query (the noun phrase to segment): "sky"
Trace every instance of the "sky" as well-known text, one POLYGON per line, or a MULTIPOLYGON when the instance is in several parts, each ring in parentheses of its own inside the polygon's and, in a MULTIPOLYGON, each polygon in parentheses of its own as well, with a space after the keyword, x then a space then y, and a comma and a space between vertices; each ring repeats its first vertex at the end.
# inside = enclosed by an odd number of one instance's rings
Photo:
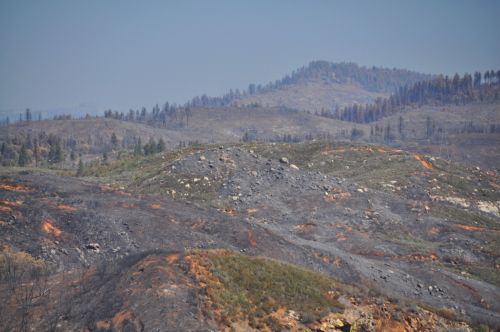
POLYGON ((0 112, 22 110, 28 107, 33 110, 98 111, 109 109, 125 111, 168 101, 182 104, 195 95, 219 96, 232 88, 246 88, 249 83, 265 83, 276 80, 313 60, 342 61, 356 62, 361 65, 403 68, 429 73, 453 74, 500 68, 500 1, 472 0, 436 0, 296 1, 291 0, 201 1, 55 0, 0 0, 0 112))

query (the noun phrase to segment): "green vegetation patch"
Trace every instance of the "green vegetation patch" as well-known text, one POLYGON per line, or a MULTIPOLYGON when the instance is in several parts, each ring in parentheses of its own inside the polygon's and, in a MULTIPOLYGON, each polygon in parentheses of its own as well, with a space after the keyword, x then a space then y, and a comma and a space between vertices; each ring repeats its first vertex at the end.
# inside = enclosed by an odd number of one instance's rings
POLYGON ((90 164, 82 175, 89 179, 100 183, 109 185, 116 189, 125 189, 131 192, 153 194, 162 196, 171 195, 177 197, 184 197, 185 193, 190 199, 199 200, 210 200, 218 187, 219 184, 211 180, 211 186, 206 186, 204 182, 197 183, 192 183, 193 175, 180 172, 171 172, 171 165, 177 160, 190 154, 200 151, 204 147, 198 146, 176 150, 172 152, 157 154, 146 156, 126 155, 117 160, 104 163, 100 163, 90 164), (185 187, 188 182, 192 189, 185 187))
POLYGON ((498 287, 500 287, 500 274, 498 273, 498 269, 492 266, 465 266, 464 269, 468 272, 474 277, 476 277, 476 278, 487 282, 498 287))
POLYGON ((345 286, 326 276, 303 269, 299 267, 260 257, 252 257, 233 254, 218 254, 216 251, 202 254, 201 264, 205 266, 213 278, 208 278, 208 286, 211 290, 211 299, 216 309, 221 311, 221 316, 232 320, 247 319, 251 322, 256 320, 269 318, 271 314, 280 308, 296 311, 301 317, 318 319, 331 312, 343 312, 343 305, 338 302, 339 290, 345 286))
POLYGON ((437 202, 433 202, 431 205, 430 213, 434 216, 448 220, 452 222, 465 224, 475 226, 482 227, 487 229, 496 230, 500 230, 498 222, 491 218, 477 213, 456 207, 441 203, 437 202))

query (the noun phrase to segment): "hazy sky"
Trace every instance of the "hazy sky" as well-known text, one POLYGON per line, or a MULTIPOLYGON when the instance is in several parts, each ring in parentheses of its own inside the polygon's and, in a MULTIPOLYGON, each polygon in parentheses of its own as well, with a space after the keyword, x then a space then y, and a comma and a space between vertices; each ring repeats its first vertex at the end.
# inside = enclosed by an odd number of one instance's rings
POLYGON ((22 109, 29 107, 35 110, 57 108, 74 109, 84 107, 101 110, 108 108, 126 110, 168 101, 182 103, 193 96, 201 94, 219 95, 231 88, 245 88, 250 82, 263 83, 277 79, 312 60, 350 61, 369 66, 401 67, 429 73, 451 73, 500 68, 500 1, 419 0, 369 1, 159 1, 92 0, 78 1, 0 0, 0 110, 22 109))

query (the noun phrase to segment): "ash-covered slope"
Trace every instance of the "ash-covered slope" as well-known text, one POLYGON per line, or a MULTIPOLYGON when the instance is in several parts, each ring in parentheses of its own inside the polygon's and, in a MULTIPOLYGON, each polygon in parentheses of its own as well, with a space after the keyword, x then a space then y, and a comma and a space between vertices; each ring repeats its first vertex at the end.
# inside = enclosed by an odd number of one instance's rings
MULTIPOLYGON (((215 267, 208 276, 195 269, 190 261, 189 275, 182 278, 184 264, 169 266, 175 261, 185 261, 180 255, 169 263, 168 254, 190 252, 194 249, 230 249, 250 256, 259 255, 292 263, 360 287, 374 290, 401 302, 393 308, 416 305, 445 317, 495 325, 499 320, 499 294, 496 262, 498 258, 498 179, 494 175, 461 167, 447 168, 445 161, 381 147, 319 142, 304 144, 250 144, 224 147, 204 146, 146 158, 120 160, 89 171, 84 179, 26 172, 3 173, 0 190, 2 230, 1 244, 17 252, 24 252, 53 266, 56 271, 78 271, 82 264, 89 264, 88 276, 107 275, 100 262, 112 262, 156 249, 150 266, 176 280, 180 294, 190 294, 197 300, 180 309, 202 326, 230 326, 246 319, 244 306, 237 310, 240 315, 224 314, 206 303, 217 303, 214 293, 191 284, 200 279, 204 285, 210 285, 212 273, 229 284, 223 288, 236 290, 233 281, 215 267), (195 308, 209 308, 200 316, 194 312, 195 308)), ((121 270, 108 288, 96 283, 89 295, 101 288, 104 294, 118 294, 127 300, 100 315, 97 302, 90 306, 91 318, 84 315, 81 307, 68 316, 75 326, 92 326, 100 320, 103 328, 123 316, 138 326, 157 326, 140 308, 159 292, 171 292, 168 279, 142 278, 149 265, 146 255, 121 270), (149 290, 150 294, 131 291, 138 283, 149 290)), ((369 301, 370 296, 361 294, 348 299, 349 303, 369 301)), ((327 316, 313 318, 308 324, 317 324, 327 316)), ((421 330, 421 325, 412 326, 408 319, 409 329, 421 330)))

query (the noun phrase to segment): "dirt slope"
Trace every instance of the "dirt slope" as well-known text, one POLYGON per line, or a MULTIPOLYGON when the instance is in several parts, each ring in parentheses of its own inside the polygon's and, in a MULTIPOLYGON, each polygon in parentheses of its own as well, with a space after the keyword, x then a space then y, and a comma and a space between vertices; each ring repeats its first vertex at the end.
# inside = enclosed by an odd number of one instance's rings
POLYGON ((389 94, 379 92, 369 91, 365 89, 360 85, 355 83, 342 84, 318 79, 303 81, 296 84, 284 87, 280 89, 262 93, 237 100, 235 105, 246 106, 256 104, 266 107, 276 107, 280 106, 303 111, 316 112, 320 112, 323 110, 330 110, 336 107, 342 107, 355 104, 365 104, 373 102, 377 98, 387 98, 389 94))

